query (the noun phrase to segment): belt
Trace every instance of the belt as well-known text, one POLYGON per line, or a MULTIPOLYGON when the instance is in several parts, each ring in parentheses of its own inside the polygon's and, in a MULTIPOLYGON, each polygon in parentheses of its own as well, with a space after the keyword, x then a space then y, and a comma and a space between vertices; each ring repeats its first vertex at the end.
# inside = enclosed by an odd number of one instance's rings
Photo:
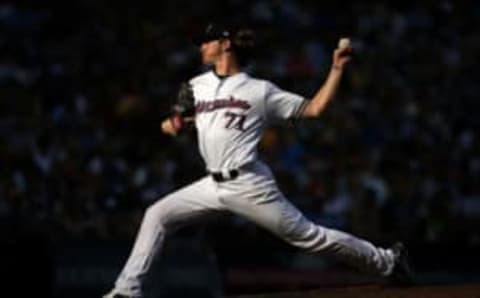
POLYGON ((223 182, 236 179, 237 178, 239 174, 239 170, 235 169, 234 170, 230 170, 221 172, 209 172, 209 173, 212 177, 214 181, 219 182, 223 182))

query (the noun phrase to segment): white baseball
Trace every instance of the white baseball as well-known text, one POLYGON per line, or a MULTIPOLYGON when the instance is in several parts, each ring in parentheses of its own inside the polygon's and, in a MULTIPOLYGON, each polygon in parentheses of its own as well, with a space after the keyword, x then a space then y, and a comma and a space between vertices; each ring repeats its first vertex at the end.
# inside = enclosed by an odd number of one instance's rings
POLYGON ((351 42, 349 38, 342 38, 339 40, 338 47, 339 48, 344 48, 351 47, 351 42))

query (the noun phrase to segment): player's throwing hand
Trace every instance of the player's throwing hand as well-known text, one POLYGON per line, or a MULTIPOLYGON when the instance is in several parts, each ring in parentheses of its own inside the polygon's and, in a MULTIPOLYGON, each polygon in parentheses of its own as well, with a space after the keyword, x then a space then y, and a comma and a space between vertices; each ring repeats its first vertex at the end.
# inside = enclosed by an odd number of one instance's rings
POLYGON ((352 46, 349 38, 341 38, 339 41, 338 46, 335 50, 333 56, 333 68, 338 69, 343 69, 344 65, 345 65, 351 60, 353 52, 353 48, 352 46))

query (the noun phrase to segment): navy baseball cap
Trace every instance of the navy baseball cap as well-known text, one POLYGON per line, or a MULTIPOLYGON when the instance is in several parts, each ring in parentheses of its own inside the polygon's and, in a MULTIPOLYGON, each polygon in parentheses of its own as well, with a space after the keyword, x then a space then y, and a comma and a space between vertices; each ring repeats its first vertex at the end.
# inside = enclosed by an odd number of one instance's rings
POLYGON ((201 34, 198 35, 193 38, 193 43, 198 46, 199 46, 204 43, 207 42, 220 39, 227 39, 231 37, 233 32, 232 33, 232 29, 225 25, 223 25, 216 23, 209 23, 201 34))

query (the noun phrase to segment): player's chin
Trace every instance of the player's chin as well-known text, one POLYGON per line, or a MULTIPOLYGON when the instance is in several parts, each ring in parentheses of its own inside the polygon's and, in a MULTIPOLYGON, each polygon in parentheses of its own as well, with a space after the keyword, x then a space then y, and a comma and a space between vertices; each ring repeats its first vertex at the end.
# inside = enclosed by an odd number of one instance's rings
POLYGON ((202 62, 204 65, 208 65, 209 66, 214 64, 214 59, 210 55, 202 54, 201 59, 202 57, 202 62))
POLYGON ((214 65, 214 63, 213 59, 209 59, 208 57, 202 57, 202 63, 205 65, 210 66, 214 65))

